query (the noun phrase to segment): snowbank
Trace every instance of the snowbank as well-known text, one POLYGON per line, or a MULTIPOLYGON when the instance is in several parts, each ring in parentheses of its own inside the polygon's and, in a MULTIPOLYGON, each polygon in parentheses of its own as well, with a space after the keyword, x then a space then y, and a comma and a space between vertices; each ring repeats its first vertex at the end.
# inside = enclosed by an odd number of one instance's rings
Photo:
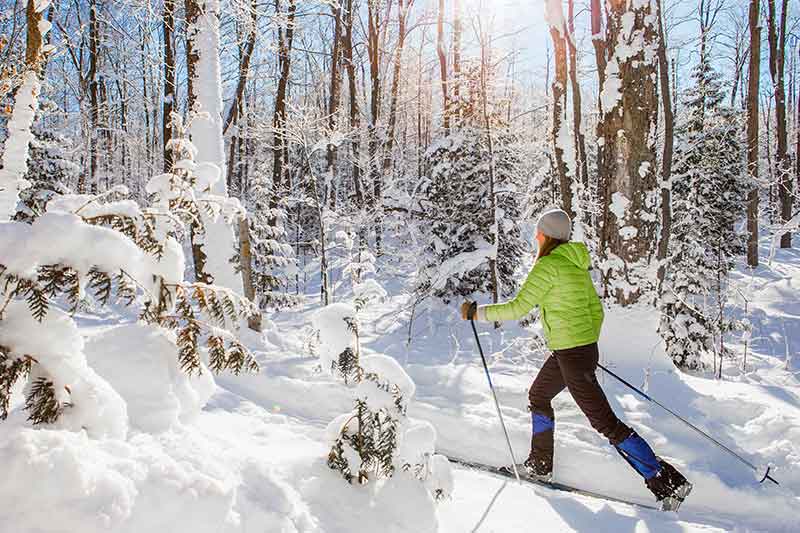
POLYGON ((245 533, 318 531, 296 491, 262 458, 251 457, 235 462, 227 450, 235 446, 235 435, 224 435, 228 440, 219 442, 193 429, 163 432, 157 437, 140 432, 127 441, 90 439, 83 433, 15 428, 8 432, 6 426, 0 434, 0 462, 4 467, 4 475, 0 477, 0 531, 48 533, 133 533, 170 531, 174 533, 245 533))
POLYGON ((356 311, 352 305, 345 303, 334 303, 317 310, 311 318, 313 328, 319 333, 319 343, 316 347, 322 368, 324 372, 330 373, 339 359, 339 355, 347 349, 356 350, 354 333, 347 328, 347 321, 355 321, 356 311))
POLYGON ((201 364, 201 375, 188 375, 179 368, 175 335, 155 326, 141 324, 130 324, 111 328, 91 338, 86 347, 87 358, 92 368, 110 383, 126 402, 131 427, 144 431, 153 432, 168 429, 181 421, 189 420, 200 411, 214 392, 215 382, 208 368, 201 364))
POLYGON ((52 382, 58 402, 65 404, 63 413, 53 427, 77 431, 84 430, 91 436, 97 438, 107 437, 125 438, 128 428, 128 420, 125 403, 118 393, 88 365, 84 353, 84 342, 73 320, 65 313, 57 309, 51 309, 41 322, 33 318, 24 302, 16 301, 8 305, 6 318, 0 321, 0 345, 11 348, 13 357, 32 356, 38 363, 33 368, 29 383, 40 377, 52 382))

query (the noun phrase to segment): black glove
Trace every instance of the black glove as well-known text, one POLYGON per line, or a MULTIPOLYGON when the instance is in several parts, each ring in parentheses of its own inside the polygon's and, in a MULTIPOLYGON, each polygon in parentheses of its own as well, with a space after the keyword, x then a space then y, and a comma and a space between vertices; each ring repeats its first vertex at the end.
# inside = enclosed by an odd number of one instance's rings
POLYGON ((461 304, 461 313, 462 319, 467 320, 475 320, 477 317, 477 311, 478 307, 476 302, 468 301, 468 300, 461 304))

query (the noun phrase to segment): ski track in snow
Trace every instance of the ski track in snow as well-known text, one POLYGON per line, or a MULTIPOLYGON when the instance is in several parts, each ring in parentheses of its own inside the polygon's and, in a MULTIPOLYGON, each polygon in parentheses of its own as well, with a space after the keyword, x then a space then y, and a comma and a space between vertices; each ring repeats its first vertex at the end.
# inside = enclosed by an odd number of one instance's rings
MULTIPOLYGON (((757 465, 767 460, 778 467, 774 472, 783 487, 759 485, 751 471, 677 421, 607 377, 599 377, 617 414, 652 443, 657 452, 674 462, 696 485, 679 516, 688 523, 663 515, 626 519, 641 512, 620 504, 582 502, 590 516, 600 513, 609 531, 636 530, 635 520, 644 520, 651 530, 757 530, 796 531, 800 486, 800 391, 795 372, 784 370, 785 362, 756 342, 749 347, 748 373, 726 369, 723 382, 677 373, 663 356, 654 333, 656 318, 635 310, 609 312, 601 341, 604 363, 637 385, 646 384, 647 391, 757 465), (606 522, 609 514, 620 515, 619 522, 606 522)), ((399 359, 418 386, 409 415, 431 421, 438 430, 438 451, 496 465, 508 463, 508 454, 467 324, 459 321, 454 308, 440 306, 415 316, 413 343, 406 347, 410 304, 401 296, 377 305, 360 316, 363 353, 386 353, 399 359)), ((348 391, 315 373, 316 359, 303 355, 304 314, 287 314, 279 319, 278 331, 294 331, 294 338, 283 337, 264 359, 263 375, 221 380, 224 386, 247 398, 319 428, 351 405, 348 391), (293 355, 275 359, 277 353, 293 355)), ((653 501, 638 477, 616 454, 603 437, 594 432, 567 393, 557 396, 556 479, 579 487, 645 503, 653 501)), ((454 500, 440 507, 443 530, 464 531, 466 518, 482 507, 477 502, 490 497, 485 487, 496 485, 497 496, 490 512, 484 519, 480 531, 518 531, 512 523, 525 524, 524 511, 534 509, 538 518, 543 510, 522 498, 527 487, 500 488, 501 483, 484 474, 457 469, 454 500), (515 523, 496 516, 514 514, 515 523)), ((500 331, 480 331, 518 460, 529 450, 530 421, 527 411, 527 390, 540 362, 529 362, 528 366, 511 363, 501 354, 521 332, 515 325, 500 331)), ((800 261, 796 253, 751 280, 750 312, 756 328, 775 330, 775 317, 782 317, 789 339, 800 340, 800 306, 787 293, 800 282, 800 261), (754 317, 770 317, 759 322, 754 317)), ((543 498, 554 517, 546 530, 586 530, 592 519, 570 521, 564 516, 574 504, 551 505, 553 500, 574 501, 577 497, 551 494, 543 498)))

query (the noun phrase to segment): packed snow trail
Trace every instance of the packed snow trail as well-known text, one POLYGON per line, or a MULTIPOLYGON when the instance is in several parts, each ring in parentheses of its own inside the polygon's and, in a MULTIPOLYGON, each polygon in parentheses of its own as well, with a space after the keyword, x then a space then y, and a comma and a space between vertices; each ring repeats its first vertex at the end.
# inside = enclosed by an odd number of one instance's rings
POLYGON ((439 512, 442 533, 502 533, 535 531, 546 532, 635 532, 646 531, 651 533, 706 532, 720 532, 732 530, 736 525, 732 522, 712 526, 687 520, 681 515, 654 510, 649 510, 572 494, 568 494, 479 474, 468 469, 456 468, 456 491, 452 500, 441 505, 439 512))
MULTIPOLYGON (((646 308, 609 311, 600 345, 605 365, 687 418, 754 463, 774 462, 781 487, 760 485, 751 472, 722 451, 707 444, 691 430, 608 378, 599 377, 615 411, 653 444, 657 453, 674 460, 696 486, 681 510, 681 518, 714 525, 738 523, 744 530, 795 531, 800 504, 800 385, 791 374, 775 367, 770 356, 750 350, 749 363, 759 373, 720 381, 678 373, 662 352, 656 332, 657 314, 646 308)), ((401 295, 368 307, 359 318, 363 353, 387 353, 401 362, 418 387, 409 415, 432 422, 437 430, 437 452, 495 466, 506 465, 508 454, 468 324, 458 319, 455 307, 435 303, 416 310, 413 324, 409 325, 412 303, 399 287, 406 282, 397 276, 388 292, 401 295)), ((306 327, 308 311, 278 315, 275 329, 292 335, 267 334, 272 345, 263 356, 264 375, 224 380, 224 385, 261 405, 280 407, 282 413, 321 427, 350 406, 348 393, 320 376, 304 345, 310 333, 306 327)), ((556 478, 568 484, 636 502, 655 503, 641 481, 590 426, 567 393, 557 396, 556 478)), ((510 324, 499 330, 479 330, 516 455, 526 454, 530 443, 530 414, 526 411, 528 386, 541 364, 520 341, 532 333, 510 324)), ((781 266, 791 271, 791 277, 800 281, 800 268, 791 262, 781 266)), ((751 303, 751 315, 759 309, 751 303)))

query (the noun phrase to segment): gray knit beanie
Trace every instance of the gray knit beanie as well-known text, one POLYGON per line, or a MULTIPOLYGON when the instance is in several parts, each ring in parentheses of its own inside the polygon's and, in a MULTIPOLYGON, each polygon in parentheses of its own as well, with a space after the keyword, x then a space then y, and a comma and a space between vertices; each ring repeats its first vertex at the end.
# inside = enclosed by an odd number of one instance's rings
POLYGON ((569 215, 564 211, 560 209, 552 209, 542 214, 538 220, 536 227, 537 231, 541 231, 544 235, 565 241, 568 241, 571 235, 571 221, 569 215))

